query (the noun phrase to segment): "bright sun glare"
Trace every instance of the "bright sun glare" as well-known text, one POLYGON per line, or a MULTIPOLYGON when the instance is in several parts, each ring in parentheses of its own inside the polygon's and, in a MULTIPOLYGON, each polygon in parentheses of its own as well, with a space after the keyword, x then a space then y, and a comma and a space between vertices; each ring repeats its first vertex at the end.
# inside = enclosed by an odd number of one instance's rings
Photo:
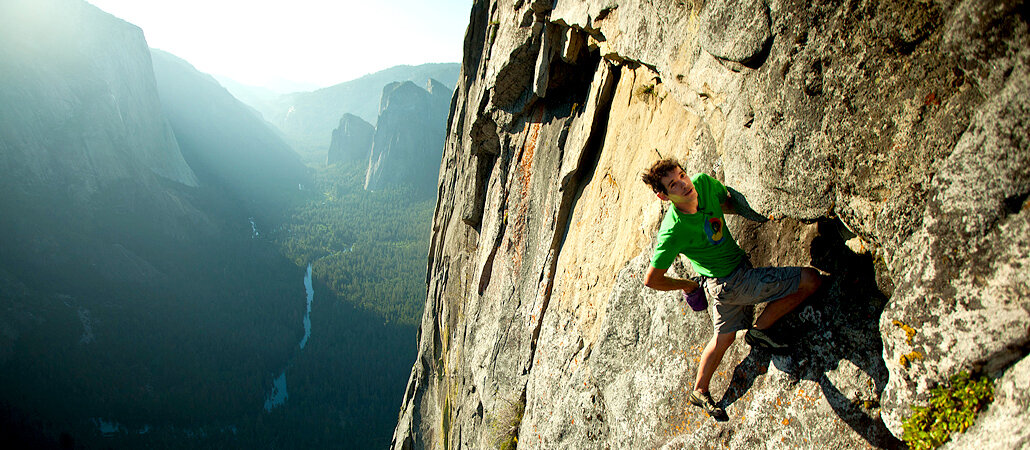
POLYGON ((442 0, 427 2, 419 0, 394 0, 381 2, 317 0, 273 1, 234 0, 87 0, 100 9, 142 28, 149 46, 167 51, 186 60, 202 71, 231 78, 243 83, 266 86, 288 81, 322 88, 396 65, 436 62, 461 62, 463 39, 469 16, 471 0, 442 0))

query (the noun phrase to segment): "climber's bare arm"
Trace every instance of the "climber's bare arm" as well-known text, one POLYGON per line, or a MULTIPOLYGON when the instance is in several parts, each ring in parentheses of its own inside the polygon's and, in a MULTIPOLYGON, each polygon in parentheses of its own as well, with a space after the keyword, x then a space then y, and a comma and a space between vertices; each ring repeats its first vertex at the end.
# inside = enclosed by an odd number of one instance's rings
POLYGON ((699 286, 695 281, 668 277, 666 273, 668 269, 658 269, 654 267, 650 267, 645 276, 644 285, 658 291, 667 291, 681 289, 687 292, 695 290, 699 286))

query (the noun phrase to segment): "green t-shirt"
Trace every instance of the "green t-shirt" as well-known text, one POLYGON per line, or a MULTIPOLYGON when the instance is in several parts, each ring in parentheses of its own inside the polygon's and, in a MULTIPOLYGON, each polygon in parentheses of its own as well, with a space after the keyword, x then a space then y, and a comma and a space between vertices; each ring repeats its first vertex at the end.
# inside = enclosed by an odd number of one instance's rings
POLYGON ((728 192, 722 183, 708 175, 701 173, 690 177, 698 195, 698 212, 694 214, 683 214, 673 204, 665 216, 658 234, 656 249, 652 261, 652 266, 658 269, 668 269, 680 252, 686 256, 700 275, 711 277, 722 277, 730 274, 746 255, 734 240, 725 224, 721 203, 727 198, 728 192))

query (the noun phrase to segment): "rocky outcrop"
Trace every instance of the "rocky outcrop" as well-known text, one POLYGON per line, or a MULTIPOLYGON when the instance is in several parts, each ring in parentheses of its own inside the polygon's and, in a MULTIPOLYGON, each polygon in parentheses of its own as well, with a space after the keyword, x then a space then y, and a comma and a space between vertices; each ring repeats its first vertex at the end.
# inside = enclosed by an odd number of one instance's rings
POLYGON ((439 167, 445 135, 448 106, 451 98, 451 90, 431 78, 427 84, 427 89, 422 89, 410 81, 390 83, 384 88, 364 186, 366 190, 379 190, 395 184, 402 184, 415 187, 417 191, 432 195, 437 185, 438 171, 433 169, 439 167))
MULTIPOLYGON (((1024 2, 930 2, 672 1, 594 0, 581 2, 477 1, 473 3, 461 74, 449 120, 429 259, 427 300, 415 362, 394 436, 394 448, 484 448, 517 438, 519 448, 897 447, 910 406, 924 403, 931 387, 961 370, 987 373, 1005 386, 997 410, 1018 409, 1030 334, 1027 263, 1030 244, 1030 150, 1027 143, 1030 40, 1024 2), (639 173, 660 156, 680 157, 689 172, 707 172, 736 190, 752 211, 727 222, 755 265, 813 265, 826 275, 823 290, 783 323, 799 340, 789 355, 771 356, 738 342, 730 348, 712 383, 716 400, 727 409, 728 421, 716 422, 686 402, 701 350, 711 333, 709 313, 692 313, 675 294, 652 291, 641 284, 664 207, 639 180, 639 173)), ((993 430, 1004 430, 1002 442, 1024 442, 1020 415, 987 413, 959 441, 965 447, 982 446, 993 430)), ((690 275, 681 261, 674 272, 690 275)))
POLYGON ((327 156, 327 164, 360 162, 368 161, 375 131, 375 127, 355 115, 347 113, 342 116, 339 126, 333 131, 332 139, 327 156))

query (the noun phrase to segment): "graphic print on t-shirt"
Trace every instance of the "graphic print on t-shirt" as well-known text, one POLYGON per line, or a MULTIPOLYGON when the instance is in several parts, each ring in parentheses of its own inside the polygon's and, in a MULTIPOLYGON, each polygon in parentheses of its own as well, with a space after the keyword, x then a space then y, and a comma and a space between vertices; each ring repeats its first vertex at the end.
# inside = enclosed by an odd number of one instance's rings
POLYGON ((712 217, 707 220, 704 225, 704 231, 710 242, 712 245, 718 244, 722 241, 725 235, 723 229, 723 222, 721 218, 717 217, 712 217))

